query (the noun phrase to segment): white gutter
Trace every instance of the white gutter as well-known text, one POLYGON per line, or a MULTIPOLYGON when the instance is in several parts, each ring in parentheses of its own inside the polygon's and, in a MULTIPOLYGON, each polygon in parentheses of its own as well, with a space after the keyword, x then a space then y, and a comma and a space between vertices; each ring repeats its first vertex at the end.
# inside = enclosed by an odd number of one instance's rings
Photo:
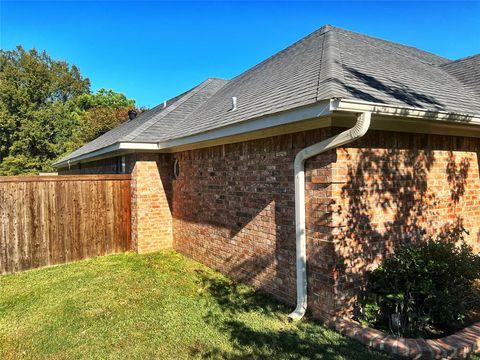
POLYGON ((227 126, 213 129, 200 133, 187 136, 171 140, 162 141, 158 143, 158 148, 161 150, 173 148, 195 143, 200 143, 226 137, 275 127, 294 123, 310 119, 315 119, 330 115, 332 110, 331 103, 329 100, 319 102, 306 106, 301 107, 291 110, 264 116, 247 121, 244 121, 227 126))
POLYGON ((339 98, 331 100, 331 111, 350 112, 358 112, 369 111, 376 115, 391 116, 395 116, 433 120, 445 123, 447 122, 465 124, 480 125, 480 116, 468 113, 449 112, 441 110, 428 110, 420 108, 399 105, 385 104, 352 99, 342 99, 339 98))
POLYGON ((289 316, 290 319, 295 320, 301 319, 305 314, 307 307, 307 298, 306 249, 305 198, 305 179, 304 166, 307 159, 327 151, 354 141, 362 137, 368 131, 371 121, 371 112, 367 111, 358 114, 356 124, 351 128, 339 134, 303 149, 297 154, 294 162, 295 182, 295 212, 296 234, 296 261, 297 283, 297 304, 296 308, 289 316))
MULTIPOLYGON (((100 159, 113 153, 118 156, 121 151, 127 152, 138 151, 151 151, 168 152, 172 149, 191 144, 202 143, 231 136, 250 133, 254 131, 268 130, 277 127, 300 122, 305 120, 323 117, 324 127, 332 124, 325 122, 325 117, 331 114, 331 101, 327 100, 304 106, 295 109, 274 114, 267 115, 254 119, 237 123, 227 126, 208 130, 204 132, 175 139, 158 142, 144 143, 124 142, 116 143, 98 150, 74 157, 70 159, 70 166, 85 160, 91 161, 100 159)), ((58 168, 68 166, 67 160, 59 160, 52 165, 58 168)), ((320 122, 316 121, 317 127, 320 122)))
MULTIPOLYGON (((201 133, 190 135, 180 138, 152 143, 143 143, 123 142, 114 144, 70 159, 70 166, 85 160, 90 161, 112 156, 119 155, 119 151, 127 152, 144 151, 173 152, 187 150, 192 145, 211 146, 210 142, 243 134, 248 134, 254 131, 262 131, 263 137, 272 136, 267 130, 286 125, 298 123, 305 120, 323 117, 324 124, 318 127, 324 127, 332 124, 327 124, 326 117, 333 113, 337 114, 368 111, 377 116, 377 120, 382 116, 391 118, 396 117, 429 120, 435 120, 431 124, 450 128, 448 134, 458 136, 465 136, 461 134, 453 134, 452 131, 461 127, 463 132, 468 131, 465 125, 480 126, 480 116, 466 113, 455 113, 443 111, 435 111, 418 108, 369 102, 359 100, 334 98, 282 112, 263 116, 255 119, 205 131, 201 133)), ((58 168, 68 166, 67 160, 60 160, 52 165, 58 168)), ((390 127, 391 123, 381 120, 390 127)), ((291 132, 302 131, 295 128, 291 132)), ((235 138, 235 141, 244 141, 245 139, 239 140, 235 138)))
POLYGON ((158 143, 141 143, 125 142, 121 142, 99 149, 98 150, 81 155, 68 160, 61 160, 57 162, 53 163, 53 166, 58 168, 72 165, 76 164, 82 160, 89 159, 90 161, 98 159, 101 159, 103 155, 109 154, 116 151, 125 152, 142 150, 147 151, 153 151, 158 150, 158 143))

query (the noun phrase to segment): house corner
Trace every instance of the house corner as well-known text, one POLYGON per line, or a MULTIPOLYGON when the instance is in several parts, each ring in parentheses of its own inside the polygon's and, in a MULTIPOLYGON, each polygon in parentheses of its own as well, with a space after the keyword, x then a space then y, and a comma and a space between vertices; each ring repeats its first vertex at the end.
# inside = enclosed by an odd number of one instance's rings
POLYGON ((138 253, 147 253, 170 248, 172 247, 172 219, 170 198, 171 192, 170 157, 162 154, 138 154, 133 164, 132 175, 131 190, 132 198, 132 249, 138 253))

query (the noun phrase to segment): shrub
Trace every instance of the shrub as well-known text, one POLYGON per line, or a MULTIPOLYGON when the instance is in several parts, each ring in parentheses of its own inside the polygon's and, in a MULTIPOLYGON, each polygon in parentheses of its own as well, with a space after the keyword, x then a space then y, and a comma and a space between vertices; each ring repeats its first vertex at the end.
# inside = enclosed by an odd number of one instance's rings
POLYGON ((381 265, 367 276, 367 283, 366 290, 360 300, 360 320, 374 326, 389 330, 395 334, 405 336, 423 336, 451 330, 455 327, 464 326, 474 312, 480 308, 480 294, 475 283, 480 277, 480 256, 473 253, 472 249, 462 241, 457 246, 452 242, 441 241, 437 239, 428 241, 420 245, 407 245, 400 248, 391 256, 385 259, 381 265))

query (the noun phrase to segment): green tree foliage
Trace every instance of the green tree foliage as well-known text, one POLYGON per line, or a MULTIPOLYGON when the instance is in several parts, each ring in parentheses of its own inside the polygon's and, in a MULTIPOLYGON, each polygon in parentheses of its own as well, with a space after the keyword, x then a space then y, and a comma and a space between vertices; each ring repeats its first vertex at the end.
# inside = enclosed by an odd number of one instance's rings
POLYGON ((77 103, 80 109, 84 110, 88 110, 92 108, 101 107, 114 109, 125 108, 131 108, 135 106, 135 101, 129 99, 123 94, 114 92, 113 90, 107 90, 102 88, 93 94, 84 94, 80 95, 77 99, 77 103))
POLYGON ((86 143, 94 139, 122 123, 128 118, 128 111, 132 107, 125 107, 115 108, 98 106, 100 107, 95 107, 86 112, 82 118, 82 129, 80 139, 80 143, 86 143))
POLYGON ((9 51, 0 50, 0 175, 11 175, 35 173, 42 171, 52 171, 51 163, 56 159, 89 141, 127 119, 127 110, 134 107, 134 101, 128 99, 122 94, 109 90, 102 89, 95 93, 91 94, 89 79, 82 77, 78 68, 74 65, 70 66, 66 62, 54 60, 45 52, 40 53, 33 49, 28 51, 19 46, 15 50, 9 51))
POLYGON ((78 97, 76 101, 78 107, 81 112, 82 123, 79 135, 79 143, 86 143, 94 139, 122 123, 128 119, 128 110, 134 109, 135 101, 129 99, 123 94, 101 88, 95 94, 83 94, 78 97))

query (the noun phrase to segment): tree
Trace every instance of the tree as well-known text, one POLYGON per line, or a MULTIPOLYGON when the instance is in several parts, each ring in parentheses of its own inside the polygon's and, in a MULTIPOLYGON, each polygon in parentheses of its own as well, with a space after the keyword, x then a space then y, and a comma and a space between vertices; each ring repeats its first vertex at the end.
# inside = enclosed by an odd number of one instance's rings
POLYGON ((80 137, 80 143, 86 143, 91 141, 124 122, 128 119, 128 111, 133 107, 122 107, 118 108, 102 107, 93 107, 83 115, 82 122, 83 125, 80 137))
POLYGON ((52 60, 45 52, 39 53, 33 49, 27 52, 20 46, 12 51, 0 51, 0 174, 11 175, 22 173, 32 173, 37 171, 48 170, 51 162, 59 154, 65 151, 63 141, 72 135, 76 119, 73 113, 74 107, 73 100, 78 96, 89 92, 90 81, 82 77, 77 67, 71 66, 64 62, 52 60))
POLYGON ((89 79, 82 77, 78 68, 74 65, 70 66, 66 62, 54 60, 45 52, 39 53, 34 49, 26 51, 19 45, 15 50, 9 51, 0 50, 0 175, 9 175, 26 174, 52 170, 51 163, 58 158, 100 135, 128 119, 128 110, 134 108, 135 102, 124 95, 110 90, 101 89, 95 93, 91 93, 89 79))
POLYGON ((77 99, 77 103, 80 109, 84 110, 88 110, 92 108, 99 107, 104 107, 113 109, 126 108, 133 108, 135 104, 134 100, 127 99, 127 97, 123 94, 115 92, 111 89, 107 90, 101 87, 96 93, 92 94, 84 94, 80 95, 77 99))
POLYGON ((135 101, 127 98, 124 94, 118 93, 110 89, 108 90, 101 88, 96 93, 90 94, 83 94, 77 98, 76 103, 81 112, 82 126, 78 142, 79 145, 89 142, 113 128, 128 120, 128 111, 134 109, 135 101))

